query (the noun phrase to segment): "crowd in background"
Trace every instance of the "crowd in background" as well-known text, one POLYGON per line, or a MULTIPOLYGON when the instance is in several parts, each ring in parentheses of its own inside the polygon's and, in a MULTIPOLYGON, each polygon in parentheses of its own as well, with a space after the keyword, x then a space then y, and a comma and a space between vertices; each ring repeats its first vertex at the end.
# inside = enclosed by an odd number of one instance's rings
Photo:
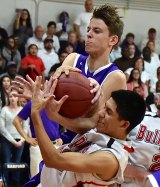
MULTIPOLYGON (((24 9, 17 13, 13 26, 13 35, 9 37, 7 32, 4 28, 0 28, 0 123, 1 145, 1 155, 2 163, 11 162, 19 163, 25 160, 29 155, 28 151, 23 157, 24 151, 29 147, 23 143, 26 141, 28 145, 34 146, 37 145, 36 139, 32 132, 31 119, 26 119, 31 116, 28 113, 27 117, 21 118, 22 131, 25 133, 23 137, 17 130, 17 127, 13 125, 13 121, 28 101, 27 99, 23 98, 19 99, 12 94, 16 90, 11 90, 11 83, 17 75, 24 77, 28 74, 34 81, 37 75, 43 76, 43 80, 49 79, 56 70, 70 53, 76 52, 84 55, 88 55, 85 51, 85 41, 87 29, 87 26, 92 15, 93 7, 93 2, 89 0, 85 2, 85 11, 78 15, 73 25, 70 25, 70 17, 69 12, 64 11, 59 14, 59 23, 55 23, 54 19, 49 21, 45 28, 38 24, 34 29, 32 26, 32 19, 28 10, 24 9)), ((126 81, 127 89, 137 92, 146 100, 147 110, 157 112, 157 106, 160 101, 160 41, 157 37, 157 32, 155 28, 150 28, 144 35, 148 32, 148 37, 143 39, 139 47, 135 42, 135 35, 131 32, 127 34, 124 40, 119 42, 112 50, 110 57, 110 62, 115 64, 123 71, 126 76, 126 81)), ((62 129, 58 126, 55 131, 59 133, 58 135, 53 135, 52 140, 59 140, 61 137, 63 142, 62 129)), ((6 178, 11 177, 12 181, 16 183, 19 179, 18 173, 11 176, 7 176, 6 178)))

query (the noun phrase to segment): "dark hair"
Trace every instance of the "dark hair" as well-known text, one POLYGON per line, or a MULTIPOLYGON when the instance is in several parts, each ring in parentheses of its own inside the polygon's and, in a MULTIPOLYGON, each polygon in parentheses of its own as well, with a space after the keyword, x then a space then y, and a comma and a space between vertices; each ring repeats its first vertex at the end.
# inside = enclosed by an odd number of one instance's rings
POLYGON ((123 32, 123 29, 124 25, 122 21, 120 16, 118 14, 117 8, 118 10, 118 8, 111 5, 105 4, 107 5, 103 5, 98 8, 95 9, 93 13, 93 15, 91 19, 94 18, 100 19, 104 21, 104 22, 108 27, 110 34, 111 35, 117 35, 119 37, 119 41, 123 32))
POLYGON ((132 33, 127 33, 126 38, 130 37, 135 38, 135 35, 132 33))
POLYGON ((50 21, 49 23, 48 21, 47 28, 48 28, 52 26, 53 25, 56 29, 56 23, 54 21, 50 21))
MULTIPOLYGON (((11 83, 11 78, 8 76, 10 75, 5 75, 1 77, 0 80, 0 98, 2 102, 2 107, 3 107, 7 104, 9 103, 6 103, 6 95, 3 85, 3 79, 7 77, 8 79, 9 77, 11 83)), ((8 95, 7 98, 8 100, 8 95)))
POLYGON ((135 68, 136 63, 140 58, 142 60, 143 64, 143 71, 144 69, 144 61, 143 57, 136 57, 133 62, 133 67, 135 68))
POLYGON ((156 83, 156 93, 160 91, 159 89, 158 91, 158 86, 160 85, 160 81, 159 79, 156 83))
MULTIPOLYGON (((28 16, 27 21, 26 19, 26 23, 27 27, 32 28, 31 17, 29 12, 28 9, 22 9, 22 13, 23 11, 27 12, 28 16)), ((20 19, 20 25, 22 25, 23 21, 21 16, 20 19)))
POLYGON ((156 29, 154 28, 150 28, 148 31, 148 33, 156 33, 156 29))
POLYGON ((150 62, 151 60, 151 49, 148 47, 144 47, 142 51, 143 57, 145 61, 150 62))
POLYGON ((140 69, 135 68, 133 69, 132 70, 130 74, 129 78, 127 82, 128 83, 132 82, 134 79, 133 78, 133 74, 135 70, 139 72, 139 77, 138 82, 139 86, 142 86, 141 75, 140 71, 138 70, 140 69))
POLYGON ((14 40, 14 47, 16 47, 16 44, 15 37, 12 35, 8 37, 7 40, 7 47, 9 47, 8 41, 11 39, 14 40))
POLYGON ((28 52, 32 46, 35 46, 38 50, 38 46, 35 44, 30 44, 28 47, 28 52))
POLYGON ((143 98, 143 97, 136 93, 132 91, 128 90, 120 90, 112 92, 111 96, 115 102, 117 106, 117 107, 116 111, 118 112, 120 119, 127 120, 131 123, 130 124, 127 130, 127 134, 128 133, 134 128, 142 121, 145 114, 146 106, 145 102, 143 98))

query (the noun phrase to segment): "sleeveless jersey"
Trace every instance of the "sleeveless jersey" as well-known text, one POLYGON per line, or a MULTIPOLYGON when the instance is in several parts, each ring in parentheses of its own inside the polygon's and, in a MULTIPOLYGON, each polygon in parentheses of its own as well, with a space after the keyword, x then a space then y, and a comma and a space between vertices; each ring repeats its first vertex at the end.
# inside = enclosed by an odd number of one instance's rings
POLYGON ((98 151, 103 151, 110 152, 115 155, 115 156, 119 162, 119 169, 116 176, 109 181, 104 181, 94 174, 88 173, 79 173, 68 171, 60 171, 56 169, 52 168, 48 168, 45 166, 43 167, 41 175, 41 186, 44 187, 54 187, 52 186, 61 187, 90 187, 99 186, 104 187, 111 186, 118 187, 119 185, 114 183, 122 183, 123 179, 123 173, 128 161, 128 153, 127 149, 130 149, 131 142, 129 141, 124 141, 116 139, 110 138, 109 136, 99 133, 92 129, 88 132, 81 136, 77 135, 73 141, 70 144, 64 145, 58 150, 61 152, 80 152, 85 154, 89 154, 98 151))
MULTIPOLYGON (((155 171, 159 169, 160 169, 160 119, 155 113, 147 112, 142 122, 135 128, 130 132, 129 137, 130 138, 132 142, 132 146, 133 146, 135 151, 129 155, 129 162, 135 165, 142 167, 151 172, 155 171)), ((122 187, 141 187, 137 184, 129 183, 125 183, 127 184, 123 184, 122 187)))
POLYGON ((94 72, 90 72, 87 64, 87 60, 88 56, 84 56, 79 54, 77 54, 76 59, 75 59, 73 67, 75 67, 81 70, 83 75, 87 77, 90 77, 94 79, 101 85, 102 85, 105 80, 109 75, 110 74, 114 71, 121 71, 115 64, 111 63, 110 63, 106 65, 101 67, 94 72))

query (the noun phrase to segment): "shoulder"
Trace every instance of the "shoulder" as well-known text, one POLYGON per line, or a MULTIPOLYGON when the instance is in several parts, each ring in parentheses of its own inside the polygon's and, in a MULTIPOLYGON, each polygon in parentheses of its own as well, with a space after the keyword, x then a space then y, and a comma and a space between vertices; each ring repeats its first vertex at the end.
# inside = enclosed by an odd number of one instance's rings
POLYGON ((63 63, 64 65, 68 65, 73 66, 75 60, 78 54, 79 53, 73 53, 69 54, 66 58, 63 63))

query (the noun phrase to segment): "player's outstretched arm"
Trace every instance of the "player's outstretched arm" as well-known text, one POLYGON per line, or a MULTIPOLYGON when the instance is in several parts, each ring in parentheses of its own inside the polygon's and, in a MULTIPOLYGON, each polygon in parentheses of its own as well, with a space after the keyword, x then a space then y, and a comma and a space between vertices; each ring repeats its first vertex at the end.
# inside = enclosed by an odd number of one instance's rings
MULTIPOLYGON (((33 122, 37 139, 42 155, 42 156, 47 167, 56 168, 56 169, 65 170, 76 172, 91 173, 95 173, 101 178, 104 180, 108 180, 114 177, 116 174, 118 170, 119 166, 119 164, 116 158, 112 153, 106 152, 96 152, 92 154, 72 153, 59 153, 54 147, 51 141, 46 133, 40 116, 40 112, 44 106, 54 98, 53 96, 50 96, 46 98, 41 98, 40 89, 40 79, 39 77, 36 79, 36 83, 33 92, 32 106, 31 115, 33 122), (76 161, 75 159, 76 156, 76 161), (107 171, 109 170, 110 172, 107 171)), ((65 96, 61 104, 66 100, 65 96)))

